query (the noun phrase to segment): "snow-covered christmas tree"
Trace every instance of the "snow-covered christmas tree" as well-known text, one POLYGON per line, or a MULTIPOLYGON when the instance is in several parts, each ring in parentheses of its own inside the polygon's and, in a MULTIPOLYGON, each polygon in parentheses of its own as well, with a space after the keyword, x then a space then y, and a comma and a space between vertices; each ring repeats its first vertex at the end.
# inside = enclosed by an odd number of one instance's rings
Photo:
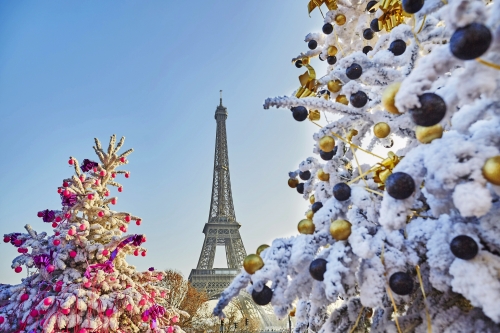
POLYGON ((13 233, 4 235, 4 241, 17 247, 20 255, 13 260, 12 268, 18 273, 22 272, 24 266, 37 270, 17 285, 0 285, 0 300, 7 300, 6 305, 0 307, 0 332, 46 332, 50 333, 67 332, 75 333, 100 332, 183 332, 175 323, 179 321, 179 312, 168 305, 168 289, 160 287, 157 282, 163 279, 162 273, 151 268, 145 272, 139 272, 126 262, 126 255, 145 256, 147 250, 141 246, 147 239, 141 234, 126 235, 130 222, 141 225, 141 219, 129 213, 111 210, 118 198, 110 196, 109 186, 116 187, 120 193, 124 187, 115 179, 120 175, 129 178, 130 172, 116 169, 128 163, 127 156, 134 150, 130 149, 121 154, 117 153, 125 142, 123 137, 117 144, 114 134, 107 150, 102 149, 100 141, 96 138, 94 149, 101 163, 86 159, 81 164, 72 156, 67 163, 74 167, 75 175, 63 180, 62 186, 57 189, 63 203, 61 210, 44 210, 37 213, 43 222, 52 224, 54 234, 38 233, 29 225, 24 226, 28 233, 13 233))
POLYGON ((213 313, 223 317, 223 309, 242 289, 247 288, 257 304, 272 304, 279 318, 296 311, 297 332, 500 332, 500 229, 496 217, 500 212, 500 13, 500 2, 485 0, 385 0, 376 1, 310 0, 308 11, 327 9, 319 32, 310 33, 305 37, 309 50, 292 59, 296 67, 308 69, 300 78, 300 88, 290 96, 266 99, 264 107, 290 108, 296 121, 310 120, 321 129, 313 136, 315 157, 306 158, 289 176, 288 184, 312 203, 298 226, 299 235, 275 240, 245 259, 243 271, 223 293, 213 313), (318 77, 312 63, 316 57, 329 63, 325 76, 318 77), (378 159, 374 164, 363 164, 363 155, 378 159))

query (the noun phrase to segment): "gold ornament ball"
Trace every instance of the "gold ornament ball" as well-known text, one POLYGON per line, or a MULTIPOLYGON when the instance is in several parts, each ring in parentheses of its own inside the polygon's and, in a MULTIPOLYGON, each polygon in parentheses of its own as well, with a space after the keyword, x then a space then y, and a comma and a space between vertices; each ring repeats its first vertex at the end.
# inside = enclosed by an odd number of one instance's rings
POLYGON ((295 317, 296 312, 296 308, 294 308, 290 311, 289 315, 292 317, 295 317))
POLYGON ((319 169, 317 174, 318 178, 319 179, 323 181, 328 181, 330 177, 331 176, 327 173, 325 173, 323 169, 319 169))
POLYGON ((309 219, 304 219, 300 221, 298 225, 298 229, 299 233, 304 234, 313 234, 315 230, 315 226, 313 222, 309 219))
POLYGON ((264 244, 260 246, 259 246, 256 251, 256 255, 260 256, 261 252, 265 250, 265 249, 270 247, 268 246, 270 245, 264 244))
POLYGON ((335 220, 330 226, 330 232, 333 238, 338 241, 345 240, 347 240, 351 233, 351 223, 345 220, 339 219, 340 220, 335 220))
POLYGON ((250 254, 244 259, 243 266, 246 272, 250 274, 253 274, 264 266, 264 263, 262 259, 259 255, 254 254, 250 254))
POLYGON ((417 138, 419 142, 426 144, 432 142, 434 139, 441 138, 443 134, 443 127, 439 124, 438 124, 431 126, 427 127, 421 126, 417 126, 415 132, 417 138))
POLYGON ((310 203, 313 204, 315 201, 315 196, 313 195, 312 194, 309 198, 310 203))
POLYGON ((296 188, 299 183, 299 180, 295 178, 290 178, 288 181, 288 183, 289 187, 294 188, 296 188))
POLYGON ((338 92, 341 90, 342 86, 342 82, 339 80, 330 80, 327 84, 328 90, 334 93, 338 92))
POLYGON ((328 56, 334 56, 336 55, 338 51, 337 47, 336 47, 332 45, 333 46, 329 46, 327 50, 328 56))
POLYGON ((336 98, 336 102, 346 105, 350 104, 349 103, 349 102, 346 96, 344 95, 338 95, 336 98))
POLYGON ((383 122, 378 122, 380 123, 375 124, 373 131, 375 136, 378 138, 383 138, 387 137, 390 133, 391 129, 389 125, 387 123, 383 122))
POLYGON ((324 137, 320 139, 319 144, 320 149, 325 152, 332 152, 335 147, 335 139, 330 136, 324 136, 324 137))
POLYGON ((391 84, 390 84, 384 91, 382 95, 382 103, 384 107, 389 113, 398 115, 399 114, 400 114, 399 110, 396 108, 395 103, 395 97, 398 92, 401 85, 401 82, 396 82, 391 84))
POLYGON ((312 220, 314 215, 314 212, 312 210, 308 210, 306 213, 306 218, 310 220, 312 220))
POLYGON ((340 26, 344 25, 346 23, 346 19, 345 15, 341 14, 338 14, 335 18, 335 22, 340 26))
POLYGON ((495 156, 486 160, 486 161, 482 169, 482 173, 485 179, 489 181, 491 183, 495 185, 499 185, 500 187, 500 156, 495 156))

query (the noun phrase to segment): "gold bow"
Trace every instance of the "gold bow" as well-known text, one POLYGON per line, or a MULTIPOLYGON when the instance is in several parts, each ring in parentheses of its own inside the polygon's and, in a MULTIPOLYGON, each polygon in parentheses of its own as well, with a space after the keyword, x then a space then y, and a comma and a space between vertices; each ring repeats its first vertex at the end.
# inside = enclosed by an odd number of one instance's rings
POLYGON ((405 17, 411 17, 411 15, 405 12, 402 7, 402 0, 383 0, 373 8, 378 8, 382 10, 384 14, 379 17, 378 20, 379 28, 384 29, 388 32, 392 30, 395 27, 404 22, 405 17))
POLYGON ((400 162, 401 158, 396 155, 391 151, 388 154, 388 158, 384 159, 382 162, 378 163, 378 167, 373 170, 374 174, 373 180, 379 184, 379 189, 384 189, 386 180, 392 173, 392 171, 396 165, 400 162))
POLYGON ((316 8, 319 8, 321 11, 321 5, 326 4, 326 5, 329 10, 333 10, 338 8, 336 0, 310 0, 308 4, 308 13, 310 17, 310 13, 316 8))
POLYGON ((314 68, 307 64, 302 65, 307 67, 308 71, 298 77, 301 84, 301 86, 298 90, 295 96, 298 98, 303 98, 315 95, 318 87, 318 82, 316 79, 316 74, 314 68))

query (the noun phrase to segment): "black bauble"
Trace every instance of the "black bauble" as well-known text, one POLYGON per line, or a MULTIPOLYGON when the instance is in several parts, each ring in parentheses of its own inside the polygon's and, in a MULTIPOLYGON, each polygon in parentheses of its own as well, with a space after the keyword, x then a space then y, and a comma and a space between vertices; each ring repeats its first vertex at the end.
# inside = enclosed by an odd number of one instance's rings
POLYGON ((477 244, 475 240, 469 236, 463 235, 459 235, 452 240, 450 244, 450 249, 453 254, 458 258, 465 260, 469 260, 473 258, 477 255, 479 249, 477 244))
POLYGON ((419 101, 421 105, 419 108, 414 108, 409 110, 411 116, 414 122, 418 125, 427 127, 435 125, 439 123, 444 117, 446 113, 446 105, 443 99, 439 95, 432 93, 425 93, 419 96, 419 101))
POLYGON ((333 196, 339 201, 344 201, 349 199, 351 195, 351 188, 345 183, 337 183, 333 188, 333 196))
POLYGON ((354 63, 346 69, 346 76, 350 79, 352 80, 357 79, 362 75, 362 68, 359 64, 355 63, 354 63))
POLYGON ((373 7, 379 2, 375 1, 369 1, 366 7, 366 11, 371 12, 369 13, 373 13, 377 10, 373 7))
POLYGON ((373 29, 372 31, 370 28, 366 28, 368 29, 363 30, 363 37, 367 40, 369 40, 373 39, 374 35, 373 29))
POLYGON ((363 47, 362 51, 365 55, 366 54, 374 49, 370 46, 366 46, 364 47, 363 47))
POLYGON ((308 43, 308 45, 309 49, 313 50, 317 48, 317 41, 314 40, 310 40, 308 43))
POLYGON ((481 23, 472 23, 455 31, 451 37, 450 42, 450 52, 457 58, 463 60, 471 60, 479 57, 487 51, 492 41, 492 35, 490 29, 481 23))
POLYGON ((395 40, 390 44, 389 51, 390 51, 396 56, 402 55, 405 52, 406 48, 406 44, 403 40, 399 39, 396 40, 395 40))
POLYGON ((336 56, 328 56, 327 59, 328 64, 333 65, 335 64, 337 60, 336 56))
POLYGON ((414 287, 414 282, 412 278, 408 273, 402 272, 397 272, 393 274, 392 274, 389 280, 389 285, 392 291, 397 294, 400 295, 408 295, 413 291, 414 287))
POLYGON ((424 4, 424 0, 403 0, 402 2, 403 10, 408 13, 411 14, 417 13, 423 6, 424 4))
POLYGON ((299 183, 296 187, 296 189, 299 194, 303 194, 304 192, 304 183, 299 183))
POLYGON ((295 62, 295 66, 298 68, 300 68, 304 65, 303 64, 302 60, 298 60, 295 62))
POLYGON ((386 192, 392 197, 396 199, 405 199, 411 196, 415 190, 415 183, 412 177, 406 173, 402 172, 395 172, 388 177, 385 182, 386 192))
POLYGON ((368 100, 368 96, 362 91, 358 91, 350 96, 350 101, 351 105, 357 108, 360 108, 365 106, 368 100))
POLYGON ((315 280, 322 281, 324 280, 324 274, 326 271, 327 260, 320 258, 312 261, 309 268, 309 271, 311 275, 315 280))
POLYGON ((293 117, 296 121, 304 121, 308 116, 308 111, 305 107, 301 106, 296 106, 298 107, 292 107, 291 109, 293 117))
POLYGON ((306 180, 310 179, 311 175, 310 171, 307 170, 303 172, 301 171, 299 171, 299 176, 302 180, 306 180))
POLYGON ((378 22, 379 22, 377 18, 373 19, 370 23, 370 27, 374 32, 378 32, 382 30, 379 27, 379 26, 378 22))
POLYGON ((327 34, 328 35, 332 33, 333 31, 333 25, 329 23, 327 23, 323 25, 322 29, 323 33, 327 34))
POLYGON ((321 150, 319 150, 320 157, 324 160, 331 160, 336 153, 337 151, 337 147, 339 146, 335 146, 333 150, 330 152, 325 152, 321 150))
POLYGON ((272 291, 269 287, 265 285, 263 289, 259 292, 258 292, 254 290, 252 292, 252 298, 255 303, 262 306, 269 304, 271 300, 273 295, 272 291))
POLYGON ((324 206, 323 205, 321 202, 316 202, 312 204, 311 209, 313 213, 315 213, 324 206))

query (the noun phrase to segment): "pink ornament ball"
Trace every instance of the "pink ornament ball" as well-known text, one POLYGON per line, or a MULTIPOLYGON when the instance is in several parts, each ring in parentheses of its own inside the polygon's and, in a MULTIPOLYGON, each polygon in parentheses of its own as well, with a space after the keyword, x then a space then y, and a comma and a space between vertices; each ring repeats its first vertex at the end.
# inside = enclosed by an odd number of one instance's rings
POLYGON ((146 251, 142 251, 141 254, 144 258, 146 255, 146 251))
POLYGON ((68 315, 70 313, 70 309, 68 308, 63 308, 62 310, 61 308, 61 313, 65 314, 63 315, 68 315))
POLYGON ((38 217, 40 218, 44 216, 44 213, 41 211, 40 210, 37 214, 38 217))
POLYGON ((136 220, 136 225, 139 225, 137 226, 141 225, 142 220, 141 219, 137 219, 139 220, 136 220))
POLYGON ((82 285, 86 288, 90 288, 92 286, 91 282, 86 282, 82 285))
POLYGON ((59 243, 61 243, 59 239, 55 239, 54 241, 53 239, 53 245, 57 246, 61 244, 59 243))
POLYGON ((16 273, 20 273, 22 271, 22 267, 20 266, 16 267, 14 268, 16 269, 14 269, 16 273))
POLYGON ((26 294, 22 294, 20 299, 21 301, 22 302, 27 301, 29 299, 29 295, 25 293, 26 294))
POLYGON ((73 165, 74 163, 73 159, 70 159, 68 162, 68 164, 73 165))
POLYGON ((111 309, 107 309, 105 312, 106 316, 111 317, 113 314, 113 310, 111 309))
POLYGON ((5 322, 5 318, 2 316, 0 316, 0 324, 3 324, 5 322))
MULTIPOLYGON (((63 188, 58 188, 57 192, 60 194, 61 194, 63 190, 61 189, 63 188)), ((42 216, 37 216, 40 217, 42 216)))
POLYGON ((87 196, 88 200, 93 200, 94 196, 93 194, 88 194, 87 196))
POLYGON ((164 298, 165 298, 166 294, 166 292, 162 291, 161 293, 161 297, 164 298))
POLYGON ((53 228, 55 228, 59 225, 55 222, 53 222, 52 225, 53 228))
POLYGON ((102 252, 102 255, 107 256, 109 253, 110 252, 106 249, 105 248, 102 252))
POLYGON ((111 202, 114 206, 117 202, 117 199, 116 198, 112 198, 114 199, 111 199, 111 202))
POLYGON ((131 216, 129 215, 128 215, 125 217, 125 221, 128 222, 132 221, 131 220, 131 216))
POLYGON ((126 158, 125 157, 121 157, 120 160, 120 162, 125 163, 126 162, 126 158))
POLYGON ((71 195, 70 191, 66 189, 66 190, 63 191, 63 195, 66 197, 69 197, 71 195))
POLYGON ((34 310, 31 310, 30 314, 32 317, 36 317, 40 314, 39 313, 36 309, 32 309, 34 310))
POLYGON ((62 289, 62 284, 56 284, 56 287, 55 285, 54 289, 56 292, 60 292, 62 289))
POLYGON ((63 219, 59 216, 58 215, 55 219, 55 222, 61 222, 62 220, 63 219))
POLYGON ((146 242, 146 240, 147 240, 145 236, 143 236, 141 242, 142 240, 142 243, 146 242))
POLYGON ((138 256, 139 255, 139 251, 136 249, 133 254, 135 255, 133 256, 138 256))
POLYGON ((68 230, 68 235, 72 236, 75 235, 76 231, 75 229, 71 228, 68 230))
POLYGON ((100 180, 98 179, 96 179, 94 183, 96 186, 100 185, 100 180))
POLYGON ((154 291, 151 292, 151 297, 154 298, 156 297, 156 292, 154 291))
POLYGON ((123 226, 122 225, 121 230, 122 232, 126 233, 127 232, 127 228, 123 226))
POLYGON ((5 243, 9 243, 11 239, 9 236, 5 236, 3 240, 5 243))
POLYGON ((103 216, 104 218, 105 214, 103 211, 99 211, 101 212, 98 212, 98 216, 102 218, 103 216))
POLYGON ((75 256, 76 258, 77 252, 75 251, 70 251, 69 253, 70 257, 74 258, 75 256))
POLYGON ((178 316, 174 316, 172 319, 172 320, 173 323, 177 323, 179 321, 179 317, 178 316))
POLYGON ((103 177, 106 175, 106 171, 105 170, 101 170, 100 172, 100 176, 103 177))
POLYGON ((53 265, 49 264, 48 266, 47 264, 46 270, 48 273, 52 273, 55 269, 55 267, 53 265))
POLYGON ((167 330, 168 333, 173 333, 174 331, 174 327, 173 326, 169 326, 167 330))
POLYGON ((81 328, 83 329, 80 329, 78 333, 87 333, 88 332, 85 328, 81 328))
POLYGON ((146 300, 145 299, 141 299, 139 303, 139 305, 144 306, 146 304, 146 300))
POLYGON ((94 171, 96 173, 97 171, 97 167, 94 167, 93 169, 93 173, 94 171))
POLYGON ((82 174, 79 178, 82 183, 85 181, 85 176, 83 175, 82 174))
POLYGON ((129 304, 126 306, 126 310, 130 312, 131 310, 132 312, 132 306, 133 305, 129 304))
MULTIPOLYGON (((163 279, 163 275, 162 274, 158 274, 160 275, 157 275, 157 279, 161 281, 163 279)), ((164 297, 163 295, 162 297, 164 297)))
POLYGON ((65 216, 66 220, 67 219, 71 218, 71 213, 66 213, 65 216))
POLYGON ((18 253, 24 253, 24 248, 19 248, 17 249, 18 253))
POLYGON ((121 186, 119 187, 118 188, 118 192, 122 192, 123 191, 123 187, 121 186))
POLYGON ((22 242, 20 239, 17 239, 14 241, 14 245, 19 246, 23 243, 22 242))
POLYGON ((142 318, 143 321, 145 322, 149 321, 149 316, 145 315, 143 315, 142 318))
POLYGON ((81 224, 79 227, 80 230, 82 231, 86 230, 86 225, 85 224, 81 224))
POLYGON ((69 183, 65 181, 63 183, 63 187, 68 187, 69 185, 69 183))
POLYGON ((116 178, 116 173, 112 173, 111 177, 114 178, 116 178))
POLYGON ((59 236, 60 234, 59 230, 58 232, 57 230, 55 233, 55 236, 59 236))
POLYGON ((125 174, 125 178, 129 178, 130 177, 130 173, 128 172, 126 173, 125 174))
POLYGON ((105 191, 104 195, 107 196, 109 196, 109 191, 105 191))

